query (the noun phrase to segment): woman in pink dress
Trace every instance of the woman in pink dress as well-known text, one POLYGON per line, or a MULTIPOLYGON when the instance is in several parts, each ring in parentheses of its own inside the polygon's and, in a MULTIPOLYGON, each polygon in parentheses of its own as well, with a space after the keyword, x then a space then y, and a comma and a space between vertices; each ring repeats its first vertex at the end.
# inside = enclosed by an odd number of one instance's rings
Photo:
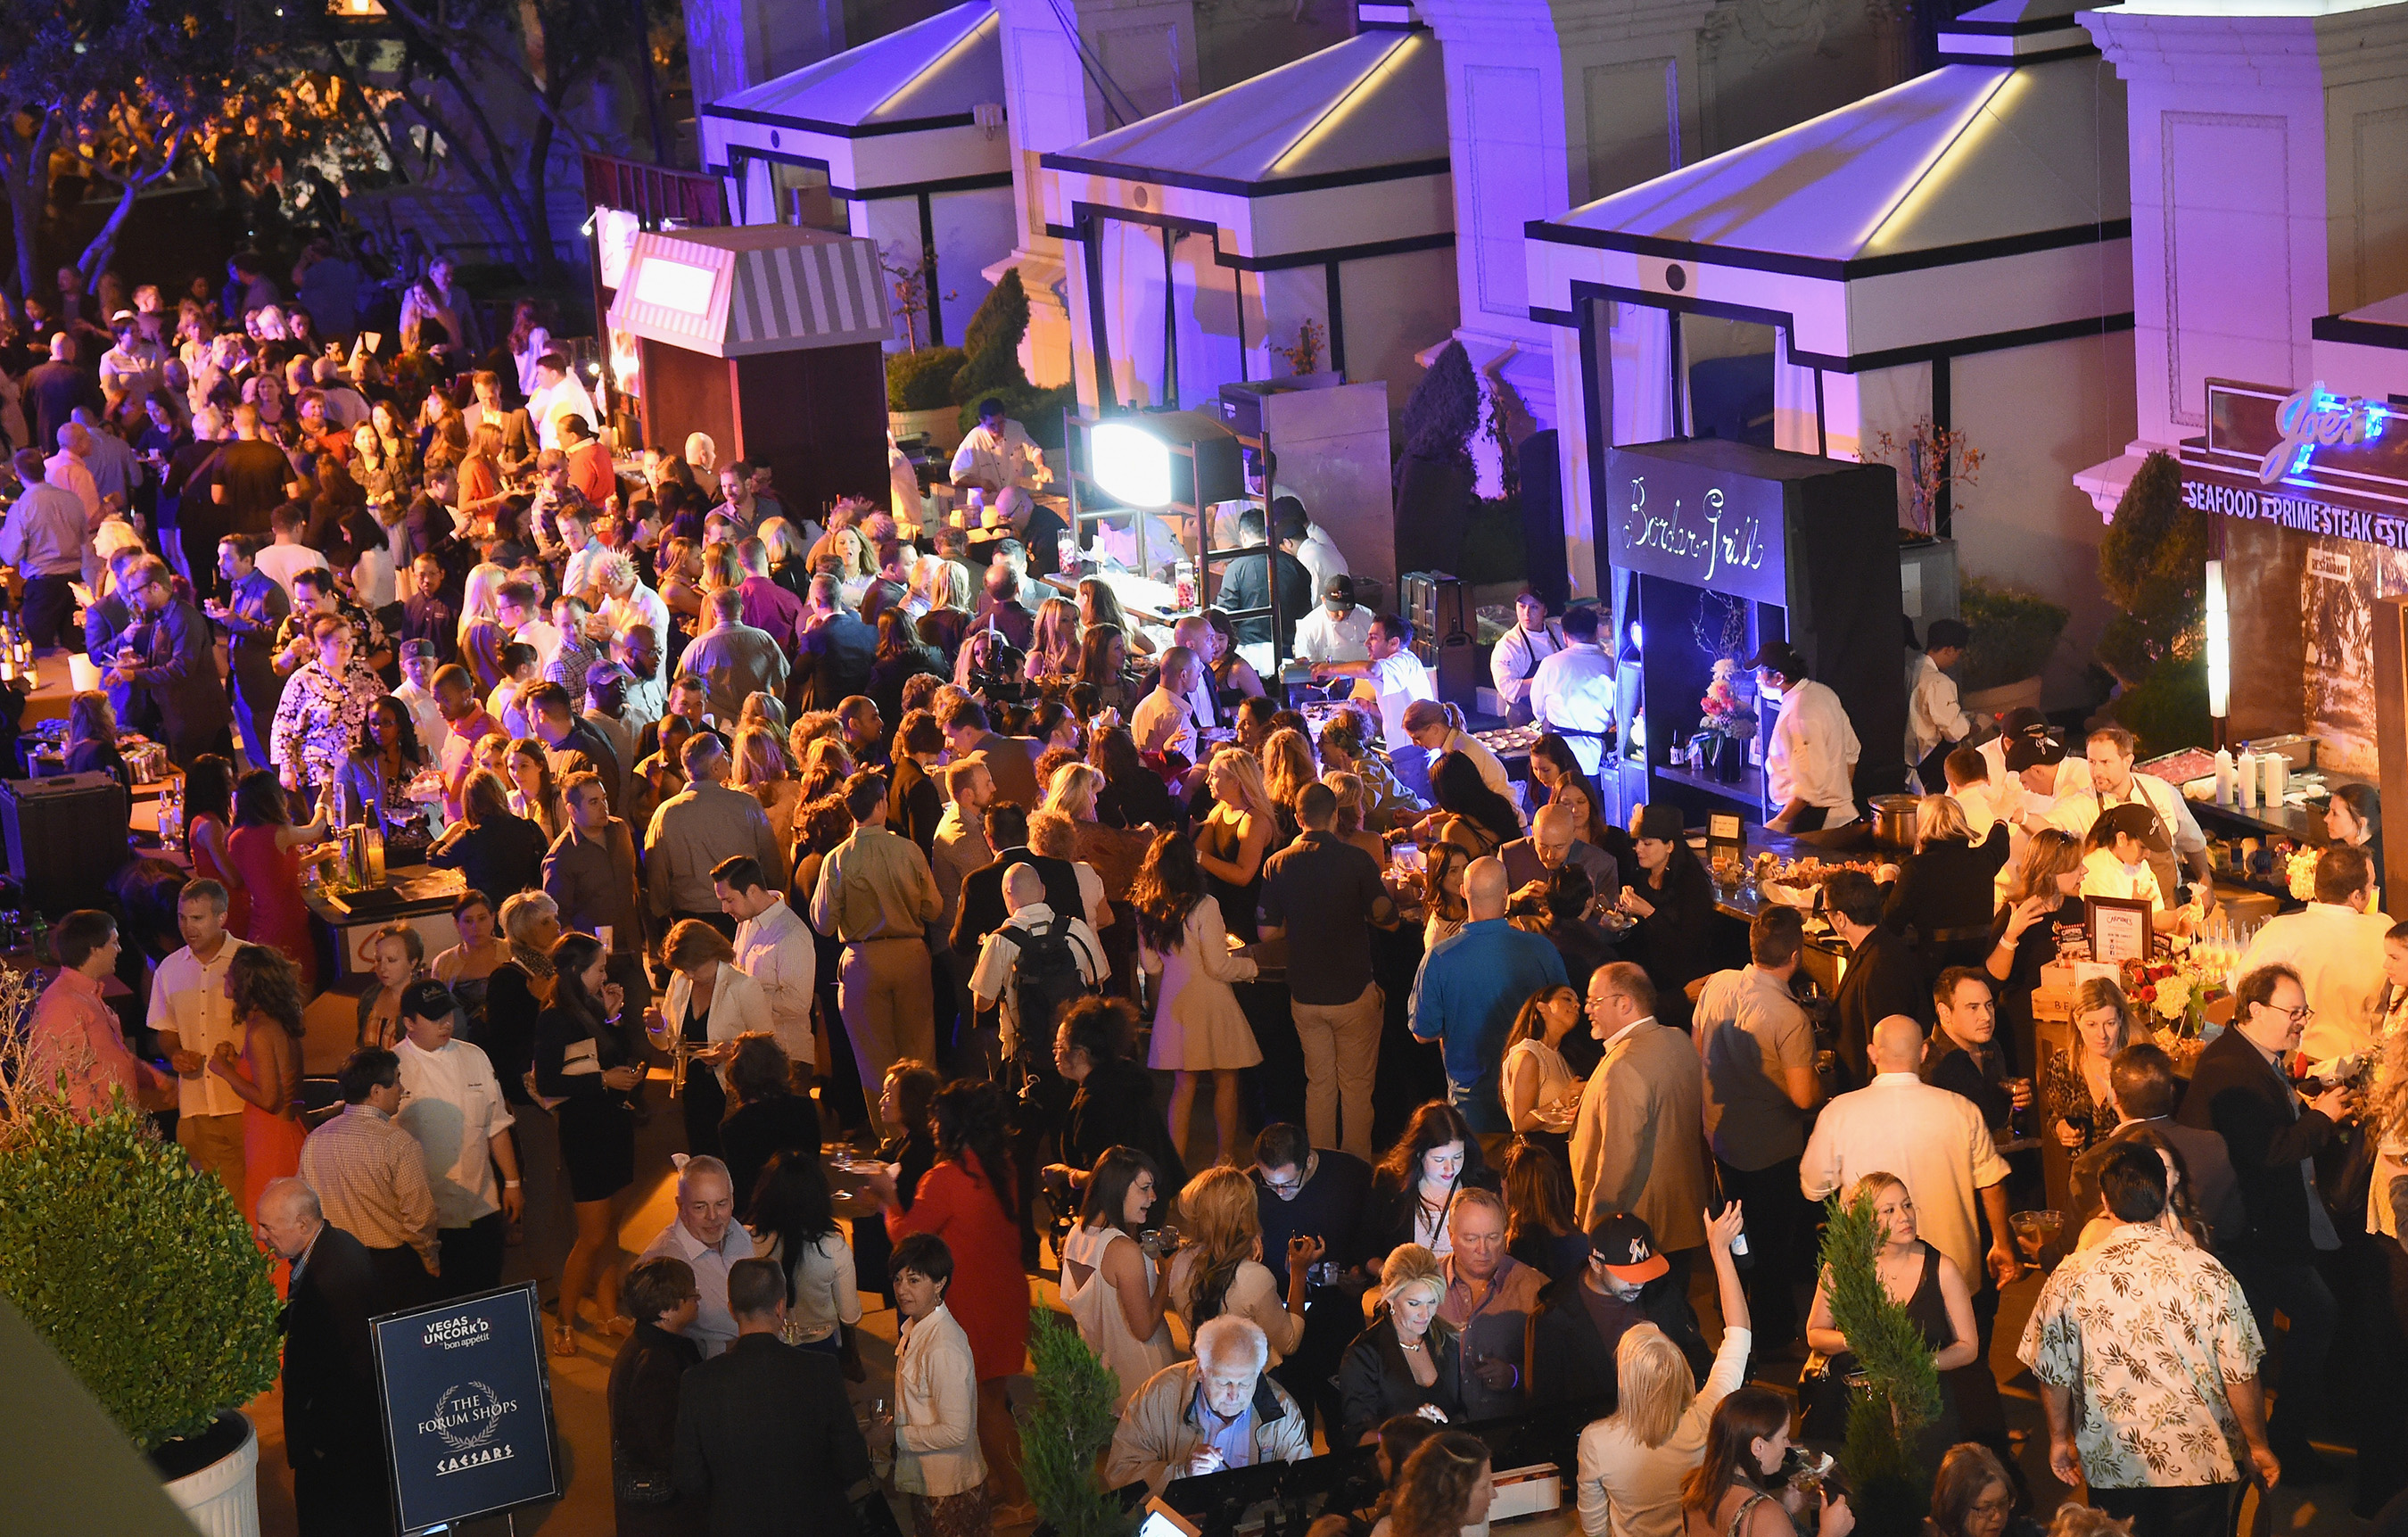
POLYGON ((308 826, 296 827, 290 823, 285 793, 273 772, 257 768, 244 776, 236 789, 234 828, 226 843, 232 871, 250 897, 250 913, 237 937, 281 950, 298 970, 301 994, 306 998, 316 992, 314 950, 298 872, 303 857, 296 850, 323 837, 327 828, 323 807, 308 826))
POLYGON ((166 1093, 164 1080, 127 1047, 116 1013, 102 996, 104 981, 114 970, 121 947, 114 919, 94 909, 65 913, 51 937, 59 966, 55 978, 36 1002, 31 1017, 24 1083, 34 1091, 61 1093, 78 1118, 89 1121, 110 1111, 120 1091, 130 1104, 166 1093))
POLYGON ((219 1042, 207 1070, 222 1077, 243 1101, 245 1178, 242 1206, 245 1217, 255 1221, 260 1195, 270 1181, 297 1174, 305 1131, 297 1099, 302 1072, 302 997, 296 967, 278 950, 259 944, 238 947, 225 969, 223 989, 245 1026, 245 1045, 238 1055, 231 1042, 219 1042))

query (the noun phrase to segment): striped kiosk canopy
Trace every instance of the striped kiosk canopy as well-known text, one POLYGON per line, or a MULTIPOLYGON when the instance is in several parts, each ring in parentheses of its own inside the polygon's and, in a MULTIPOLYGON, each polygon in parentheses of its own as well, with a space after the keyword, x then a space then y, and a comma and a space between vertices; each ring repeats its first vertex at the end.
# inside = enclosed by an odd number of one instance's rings
POLYGON ((609 318, 612 327, 637 337, 722 359, 890 339, 893 326, 873 242, 865 238, 781 224, 645 232, 638 236, 609 318))

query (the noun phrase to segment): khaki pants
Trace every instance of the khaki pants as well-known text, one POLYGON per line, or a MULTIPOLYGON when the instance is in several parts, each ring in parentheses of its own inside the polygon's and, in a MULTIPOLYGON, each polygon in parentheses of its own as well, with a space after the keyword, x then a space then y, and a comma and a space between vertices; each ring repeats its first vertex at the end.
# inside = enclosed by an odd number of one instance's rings
POLYGON ((1303 1051, 1307 1075, 1307 1129, 1314 1147, 1338 1147, 1370 1163, 1379 1156, 1372 1143, 1372 1099, 1384 1013, 1384 996, 1375 981, 1352 1002, 1332 1005, 1292 1002, 1292 1013, 1303 1051), (1343 1141, 1339 1137, 1341 1105, 1343 1115, 1343 1141))
POLYGON ((245 1178, 243 1115, 239 1113, 210 1115, 181 1114, 178 1119, 177 1141, 187 1152, 195 1169, 216 1175, 240 1206, 243 1200, 245 1178))
POLYGON ((865 1093, 873 1105, 882 1090, 884 1075, 896 1060, 909 1056, 934 1065, 933 994, 928 946, 916 936, 847 943, 838 971, 840 1011, 865 1093))

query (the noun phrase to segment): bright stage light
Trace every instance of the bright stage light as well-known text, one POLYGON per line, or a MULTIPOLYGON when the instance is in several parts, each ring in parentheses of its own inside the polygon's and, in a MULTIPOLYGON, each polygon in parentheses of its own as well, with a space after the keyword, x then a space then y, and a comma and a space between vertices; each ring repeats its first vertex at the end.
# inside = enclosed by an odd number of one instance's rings
POLYGON ((2205 634, 2209 714, 2219 722, 2229 717, 2230 654, 2228 596, 2222 561, 2212 560, 2205 563, 2205 634))
POLYGON ((1140 427, 1127 423, 1112 422, 1099 424, 1089 433, 1091 470, 1098 485, 1110 496, 1128 506, 1152 509, 1167 506, 1174 497, 1170 451, 1167 444, 1140 427))

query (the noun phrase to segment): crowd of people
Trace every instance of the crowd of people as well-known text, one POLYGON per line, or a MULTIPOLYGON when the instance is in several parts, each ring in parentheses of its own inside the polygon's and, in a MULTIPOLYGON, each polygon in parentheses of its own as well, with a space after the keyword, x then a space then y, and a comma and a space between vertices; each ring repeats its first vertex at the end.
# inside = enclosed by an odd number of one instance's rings
MULTIPOLYGON (((1843 1419, 1852 1357, 1814 1264, 1815 1201, 1865 1198, 1884 1227, 1881 1283, 1924 1331, 1943 1382, 1934 1529, 1994 1534, 2028 1505, 1988 1360, 2001 1289, 2025 1270, 2012 1218, 2040 1195, 1998 1142, 2018 1113, 2078 1156, 2073 1252, 2045 1285, 2018 1352, 2042 1387, 2054 1471, 2143 1534, 2202 1531, 2242 1481, 2314 1480, 2326 1353, 2344 1322, 2334 1277, 2394 1363, 2407 1284, 2392 1196, 2408 1142, 2408 934, 2376 916, 2365 837, 2335 836, 2306 912, 2267 926, 2239 970, 2234 1021, 2182 1080, 2114 982, 2085 986, 2072 1055, 2037 1062, 2032 997, 2089 897, 2175 892, 2196 827, 2109 728, 2075 762, 2032 721, 1978 751, 1926 729, 1917 846, 1885 883, 1847 870, 1824 894, 1851 963, 1824 1019, 1808 1006, 1799 912, 1769 908, 1720 967, 1713 884, 1669 803, 1612 826, 1593 776, 1613 719, 1599 615, 1525 598, 1498 668, 1510 710, 1545 727, 1519 783, 1437 694, 1405 618, 1359 607, 1341 555, 1292 497, 1240 528, 1271 547, 1231 567, 1224 599, 1271 591, 1327 697, 1292 708, 1245 658, 1270 621, 1208 609, 1165 629, 1133 622, 1103 576, 1052 582, 1061 528, 996 410, 954 471, 996 501, 983 527, 914 524, 859 501, 788 510, 766 464, 721 461, 707 437, 624 464, 601 445, 595 405, 527 308, 480 352, 470 306, 439 263, 411 287, 391 355, 347 345, 241 257, 229 287, 110 312, 66 294, 17 395, 31 437, 0 541, 35 645, 79 649, 106 673, 74 706, 73 767, 124 769, 120 733, 152 735, 185 773, 177 926, 130 1041, 103 998, 122 925, 107 912, 69 913, 33 1028, 35 1070, 89 1113, 122 1091, 160 1112, 292 1270, 287 1433, 305 1532, 387 1530, 376 1437, 360 1435, 345 1332, 394 1305, 494 1286, 523 1221, 529 1160, 555 1162, 576 1230, 551 1303, 550 1350, 612 1349, 613 1487, 623 1530, 751 1532, 770 1510, 838 1510, 882 1466, 925 1533, 982 1532, 1032 1522, 1009 1384, 1025 1370, 1031 1272, 1058 1266, 1063 1303, 1118 1386, 1106 1483, 1127 1487, 1372 1445, 1388 1488, 1325 1530, 1433 1537, 1483 1517, 1489 1450, 1455 1427, 1584 1404, 1576 1499, 1587 1532, 1847 1532, 1848 1502, 1790 1487, 1788 1400, 1748 1382, 1751 1366, 1803 1358, 1806 1431, 1843 1419), (322 984, 304 886, 337 826, 380 827, 388 863, 458 869, 457 944, 433 955, 407 923, 380 931, 332 1117, 301 1115, 303 1013, 322 984), (681 1136, 674 1220, 635 1257, 618 1243, 658 1070, 672 1080, 681 1136), (886 1411, 856 1423, 863 1292, 890 1298, 903 1324, 886 1411), (850 1223, 839 1223, 820 1149, 831 1134, 876 1154, 850 1223), (2312 1056, 2380 1056, 2372 1087, 2293 1084, 2302 1032, 2312 1056), (2362 1121, 2355 1185, 2317 1163, 2362 1121), (2279 1336, 2280 1394, 2267 1414, 2260 1362, 2279 1336)), ((1763 681, 1787 698, 1783 821, 1801 830, 1856 814, 1816 801, 1836 756, 1799 736, 1824 694, 1794 652, 1767 648, 1763 681)), ((2387 1497, 2401 1459, 2360 1456, 2361 1501, 2387 1497)), ((2368 1446, 2399 1448, 2395 1412, 2365 1419, 2368 1446)), ((1953 692, 1921 678, 1925 716, 1955 712, 1953 692)))

